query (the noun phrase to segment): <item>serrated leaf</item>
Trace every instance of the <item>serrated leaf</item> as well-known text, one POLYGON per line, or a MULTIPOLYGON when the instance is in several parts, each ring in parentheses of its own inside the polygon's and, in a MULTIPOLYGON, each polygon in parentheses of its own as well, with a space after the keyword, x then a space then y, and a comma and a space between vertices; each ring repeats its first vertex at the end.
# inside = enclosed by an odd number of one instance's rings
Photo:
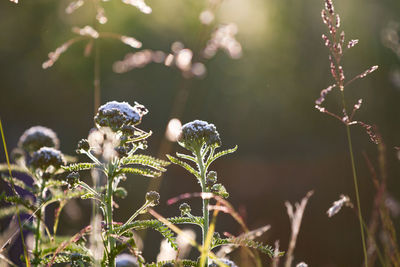
POLYGON ((195 160, 197 159, 189 155, 180 153, 179 154, 177 151, 176 156, 181 158, 184 159, 189 160, 195 163, 198 162, 195 160))
POLYGON ((237 145, 233 148, 222 151, 219 152, 207 160, 206 164, 206 168, 213 162, 217 159, 225 155, 233 153, 237 150, 238 146, 237 145))
POLYGON ((137 154, 139 155, 133 155, 129 157, 122 159, 121 162, 122 165, 134 164, 138 164, 154 168, 162 172, 164 172, 167 170, 163 167, 169 166, 170 162, 159 159, 147 155, 143 155, 137 154))
POLYGON ((50 180, 46 182, 46 187, 57 187, 55 188, 59 187, 58 188, 69 184, 65 181, 61 180, 50 180))
MULTIPOLYGON (((13 184, 16 186, 21 188, 25 190, 33 193, 34 191, 34 189, 22 181, 14 177, 12 179, 13 184)), ((4 176, 6 175, 2 176, 5 182, 7 182, 10 186, 11 184, 11 177, 9 176, 4 176)))
POLYGON ((127 168, 122 168, 118 170, 118 173, 129 173, 153 178, 161 176, 162 173, 159 171, 154 170, 149 168, 137 168, 125 167, 127 168))
MULTIPOLYGON (((21 172, 22 173, 29 174, 27 175, 31 176, 31 174, 29 170, 27 168, 19 166, 20 165, 10 164, 11 171, 21 172)), ((9 170, 7 164, 0 164, 0 172, 4 172, 9 170)))
POLYGON ((197 267, 198 265, 199 264, 195 261, 183 259, 184 260, 176 260, 162 261, 155 263, 149 263, 144 266, 149 267, 162 267, 168 265, 166 264, 171 264, 174 266, 193 267, 197 267))
MULTIPOLYGON (((236 247, 239 246, 244 246, 246 247, 255 249, 269 256, 269 257, 273 258, 275 254, 275 250, 270 246, 269 245, 265 245, 260 242, 255 241, 250 239, 242 238, 214 238, 212 244, 212 248, 216 248, 215 247, 227 245, 236 247)), ((279 252, 278 254, 279 256, 283 256, 284 252, 279 252)))
POLYGON ((28 210, 32 212, 35 212, 37 209, 37 207, 29 201, 25 199, 23 199, 18 196, 6 196, 4 192, 3 194, 0 195, 0 201, 2 200, 8 203, 16 205, 20 205, 24 207, 28 210))
POLYGON ((98 165, 94 163, 73 163, 75 164, 71 164, 68 166, 62 166, 62 168, 66 171, 77 171, 88 170, 95 169, 98 165))
MULTIPOLYGON (((16 205, 12 205, 10 206, 1 208, 0 211, 0 219, 8 217, 10 217, 16 214, 16 205)), ((28 211, 29 210, 25 207, 21 205, 18 205, 19 211, 20 213, 24 213, 28 211)))
POLYGON ((149 132, 139 136, 135 138, 131 139, 128 140, 128 143, 132 143, 147 139, 149 137, 152 135, 152 131, 149 131, 149 132))
POLYGON ((172 156, 167 154, 168 159, 173 163, 179 165, 184 168, 195 176, 196 178, 201 179, 200 174, 192 167, 187 163, 180 160, 172 156))
POLYGON ((87 193, 86 191, 82 190, 66 190, 68 191, 64 191, 57 194, 52 195, 50 199, 46 201, 45 205, 47 206, 48 205, 52 203, 75 198, 78 198, 87 193))

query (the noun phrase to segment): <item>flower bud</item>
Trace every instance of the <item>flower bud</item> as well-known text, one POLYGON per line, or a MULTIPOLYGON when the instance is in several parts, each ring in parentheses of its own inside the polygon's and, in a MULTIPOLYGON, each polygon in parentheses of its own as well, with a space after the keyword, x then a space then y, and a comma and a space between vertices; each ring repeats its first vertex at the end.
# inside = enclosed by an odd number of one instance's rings
POLYGON ((208 146, 215 146, 217 147, 221 145, 221 141, 218 133, 215 126, 205 121, 196 120, 185 124, 182 126, 182 130, 178 139, 178 143, 185 148, 193 152, 197 151, 205 144, 208 146))
POLYGON ((126 189, 122 187, 118 187, 114 192, 115 196, 116 196, 123 199, 124 198, 128 195, 128 193, 126 189))
POLYGON ((229 197, 229 193, 227 192, 225 187, 221 184, 214 184, 211 189, 212 192, 217 195, 222 197, 223 198, 227 198, 229 197))
POLYGON ((209 171, 206 178, 206 184, 207 186, 211 186, 216 183, 217 179, 217 172, 213 171, 209 171))
POLYGON ((182 203, 179 207, 179 208, 181 212, 181 216, 186 216, 184 215, 190 214, 191 210, 191 209, 190 205, 186 203, 182 203))
POLYGON ((34 168, 39 168, 45 171, 48 167, 52 166, 56 169, 60 168, 61 166, 65 164, 65 161, 61 152, 60 151, 53 148, 47 147, 43 147, 38 150, 39 151, 34 152, 34 153, 30 162, 30 165, 34 168))
POLYGON ((69 189, 71 189, 77 187, 78 184, 80 179, 80 174, 77 172, 73 172, 69 174, 66 178, 66 180, 68 184, 69 189))
POLYGON ((86 139, 82 139, 78 142, 77 149, 77 153, 81 153, 82 149, 84 151, 89 151, 90 147, 89 141, 86 139))
POLYGON ((117 146, 119 147, 115 147, 114 149, 117 153, 120 158, 124 157, 128 155, 128 152, 126 148, 122 146, 117 146))
POLYGON ((50 147, 58 149, 59 145, 59 140, 55 132, 47 127, 39 126, 35 126, 26 130, 20 138, 18 142, 18 147, 30 153, 34 152, 38 150, 43 147, 50 147))
POLYGON ((98 127, 107 127, 111 128, 113 132, 124 130, 129 131, 125 126, 131 126, 138 125, 141 121, 143 115, 147 114, 147 109, 143 106, 139 104, 135 103, 135 105, 133 108, 128 102, 122 102, 112 101, 108 102, 100 107, 94 119, 95 122, 98 127))
POLYGON ((152 203, 151 206, 155 206, 159 204, 159 202, 160 196, 158 192, 152 191, 150 191, 146 193, 146 201, 152 203))

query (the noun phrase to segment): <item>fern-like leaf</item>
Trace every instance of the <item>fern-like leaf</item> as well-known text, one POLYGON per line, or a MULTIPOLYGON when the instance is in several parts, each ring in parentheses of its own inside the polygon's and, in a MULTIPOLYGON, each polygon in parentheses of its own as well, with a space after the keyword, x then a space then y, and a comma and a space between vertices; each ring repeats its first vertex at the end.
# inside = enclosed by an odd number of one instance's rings
POLYGON ((147 155, 143 155, 137 154, 138 155, 133 155, 129 157, 122 159, 121 162, 122 165, 134 164, 138 164, 154 168, 155 169, 162 172, 164 172, 167 170, 163 167, 169 166, 170 162, 155 158, 147 155))
POLYGON ((4 192, 0 195, 0 201, 5 201, 3 202, 9 203, 15 205, 19 205, 24 207, 31 212, 35 212, 37 209, 37 207, 29 201, 25 199, 20 198, 19 196, 6 196, 4 192))
POLYGON ((75 163, 67 166, 62 166, 62 168, 66 171, 77 171, 88 170, 95 169, 98 165, 94 163, 75 163))
MULTIPOLYGON (((31 175, 30 171, 26 168, 15 164, 10 164, 11 171, 14 171, 27 174, 27 175, 31 176, 31 175)), ((9 171, 8 166, 7 164, 0 164, 0 172, 4 172, 9 171)))
POLYGON ((125 226, 120 228, 115 228, 116 232, 122 233, 127 231, 130 230, 142 230, 150 228, 155 230, 159 232, 163 237, 167 239, 171 246, 176 250, 178 249, 176 242, 176 239, 173 232, 166 226, 161 222, 157 220, 141 220, 143 221, 138 220, 131 223, 125 226))
POLYGON ((128 140, 128 143, 133 143, 144 140, 151 136, 152 135, 152 131, 148 131, 150 132, 141 135, 135 138, 131 139, 128 140))
POLYGON ((47 200, 45 204, 46 206, 52 203, 57 202, 58 202, 75 198, 78 198, 82 196, 88 192, 84 190, 68 190, 66 191, 57 191, 52 193, 54 193, 51 197, 51 198, 47 200))
MULTIPOLYGON (((160 221, 154 219, 152 220, 138 220, 119 228, 118 229, 118 225, 115 229, 116 232, 121 234, 129 230, 143 230, 148 228, 153 229, 157 231, 166 238, 173 248, 177 250, 176 239, 172 231, 160 221)), ((197 225, 201 227, 203 224, 203 217, 172 217, 167 219, 167 220, 173 224, 190 224, 197 225)))
POLYGON ((46 182, 46 187, 52 187, 59 188, 63 186, 67 185, 69 184, 65 181, 61 180, 54 180, 52 179, 46 182))
POLYGON ((172 156, 167 154, 168 155, 166 155, 171 162, 180 166, 184 168, 191 173, 198 179, 201 179, 199 172, 197 171, 191 166, 187 163, 180 160, 172 156))
MULTIPOLYGON (((0 219, 8 217, 10 217, 16 214, 16 205, 12 205, 10 206, 1 208, 0 211, 0 219)), ((25 207, 20 205, 18 205, 19 211, 20 213, 24 213, 28 211, 29 210, 25 207)))
POLYGON ((175 266, 192 267, 197 267, 198 265, 198 264, 196 261, 188 260, 183 259, 185 260, 176 260, 162 261, 155 263, 151 263, 144 265, 147 267, 158 267, 171 266, 175 266))
MULTIPOLYGON (((275 254, 275 250, 270 246, 268 245, 264 245, 260 242, 255 241, 250 239, 242 238, 214 238, 212 244, 212 249, 217 247, 220 246, 228 245, 236 247, 241 246, 242 246, 255 249, 267 255, 271 258, 273 258, 275 254)), ((283 256, 283 252, 279 252, 277 256, 283 256)))
POLYGON ((183 159, 189 160, 195 163, 197 163, 196 158, 195 158, 192 156, 186 154, 178 153, 177 151, 176 156, 183 159))
POLYGON ((216 160, 217 159, 225 155, 233 153, 237 150, 238 146, 237 145, 233 148, 229 149, 222 151, 221 151, 214 155, 210 158, 207 160, 206 164, 206 168, 210 166, 210 164, 216 160))
POLYGON ((23 189, 30 192, 34 193, 34 189, 22 181, 14 177, 12 178, 10 176, 9 176, 3 175, 5 176, 2 176, 4 181, 11 185, 11 183, 13 183, 14 185, 23 189), (11 182, 11 178, 12 180, 13 181, 11 182))
POLYGON ((119 174, 124 173, 129 173, 143 176, 153 178, 161 176, 162 172, 158 171, 148 168, 137 168, 127 167, 125 168, 120 168, 118 171, 119 174))

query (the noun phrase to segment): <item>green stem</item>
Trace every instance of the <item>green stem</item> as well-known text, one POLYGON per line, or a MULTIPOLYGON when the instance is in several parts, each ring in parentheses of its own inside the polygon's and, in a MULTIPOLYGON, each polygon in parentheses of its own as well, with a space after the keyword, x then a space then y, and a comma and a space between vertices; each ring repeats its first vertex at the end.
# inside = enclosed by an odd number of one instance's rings
MULTIPOLYGON (((206 240, 209 227, 209 212, 208 207, 209 203, 209 199, 207 199, 203 198, 203 217, 202 238, 202 244, 203 248, 204 248, 206 240)), ((203 160, 201 152, 201 150, 200 150, 196 152, 196 156, 198 165, 200 171, 201 183, 202 192, 205 193, 207 192, 206 181, 206 171, 203 160)), ((205 262, 205 266, 208 266, 208 251, 207 253, 206 251, 207 255, 205 262)))
POLYGON ((44 191, 46 182, 43 178, 40 189, 40 193, 38 197, 38 201, 37 201, 40 207, 36 217, 37 224, 36 222, 35 242, 35 246, 34 253, 35 260, 38 260, 40 252, 40 244, 42 233, 41 219, 44 221, 44 209, 45 209, 44 205, 42 205, 44 197, 44 191))
POLYGON ((112 210, 113 196, 113 190, 112 186, 113 182, 113 177, 109 175, 108 179, 108 183, 106 201, 107 222, 108 231, 108 235, 109 255, 109 259, 108 266, 114 267, 115 265, 115 258, 112 252, 115 246, 115 242, 114 238, 110 236, 113 232, 113 215, 112 210))
MULTIPOLYGON (((368 267, 368 258, 366 246, 365 241, 363 226, 363 219, 361 209, 360 198, 359 193, 358 182, 355 163, 352 144, 351 134, 350 130, 350 126, 346 123, 346 129, 349 148, 349 150, 351 161, 353 178, 356 196, 357 205, 359 222, 363 249, 365 265, 365 267, 368 267)), ((346 110, 346 107, 344 93, 342 89, 341 91, 343 108, 346 110)))

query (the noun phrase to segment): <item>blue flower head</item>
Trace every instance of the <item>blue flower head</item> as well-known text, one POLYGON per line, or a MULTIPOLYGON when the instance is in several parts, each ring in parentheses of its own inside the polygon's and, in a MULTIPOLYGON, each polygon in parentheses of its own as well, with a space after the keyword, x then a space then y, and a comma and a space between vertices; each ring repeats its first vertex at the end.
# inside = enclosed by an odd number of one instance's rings
POLYGON ((221 141, 218 133, 215 126, 205 121, 196 120, 185 124, 182 126, 182 130, 178 139, 178 143, 183 147, 193 152, 199 151, 203 145, 219 147, 221 145, 221 141))
POLYGON ((61 166, 65 164, 65 161, 62 153, 58 150, 53 148, 47 147, 43 147, 38 150, 39 151, 34 152, 34 153, 30 162, 30 165, 34 168, 39 169, 39 168, 43 170, 45 172, 47 168, 51 166, 55 168, 55 169, 59 169, 61 166))
POLYGON ((137 103, 132 107, 129 103, 123 102, 111 101, 101 106, 98 110, 98 112, 94 118, 95 123, 98 128, 103 127, 107 127, 111 128, 115 132, 120 131, 125 126, 134 126, 140 124, 142 117, 149 112, 144 106, 137 103))
POLYGON ((39 126, 35 126, 26 130, 20 138, 18 142, 18 147, 22 149, 27 152, 32 153, 38 150, 42 147, 46 146, 47 147, 52 147, 58 149, 59 145, 59 140, 55 132, 47 127, 39 126))

